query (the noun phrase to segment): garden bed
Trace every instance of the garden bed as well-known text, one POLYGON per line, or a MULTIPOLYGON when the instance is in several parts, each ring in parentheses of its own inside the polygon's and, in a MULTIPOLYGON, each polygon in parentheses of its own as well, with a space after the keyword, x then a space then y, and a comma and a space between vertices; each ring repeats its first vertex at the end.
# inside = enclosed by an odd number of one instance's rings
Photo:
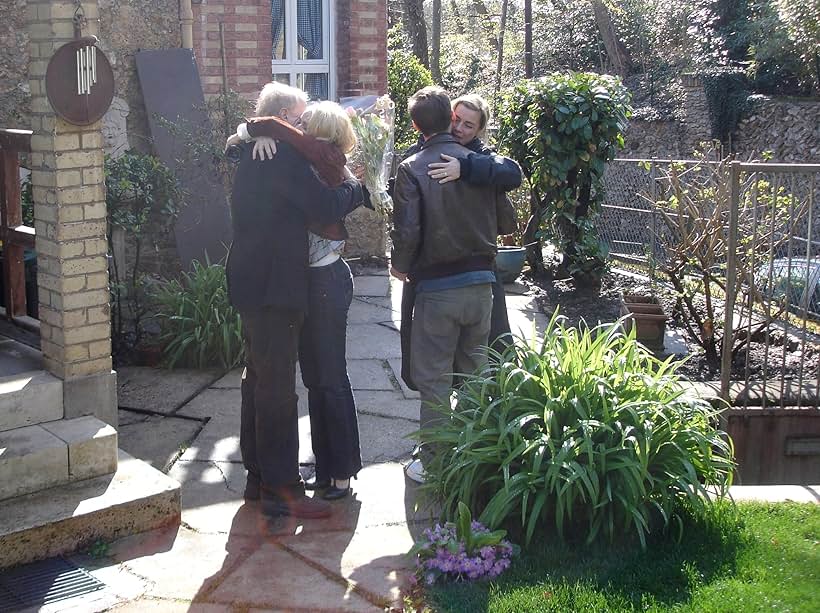
MULTIPOLYGON (((568 318, 569 324, 576 325, 583 319, 590 325, 614 321, 619 318, 620 294, 649 294, 651 289, 648 278, 614 268, 605 274, 599 287, 578 287, 572 279, 558 279, 536 278, 528 274, 521 278, 535 294, 544 314, 551 315, 556 307, 560 307, 560 313, 568 318)), ((686 338, 689 351, 688 360, 677 372, 694 381, 709 381, 719 379, 721 373, 708 364, 702 351, 687 337, 685 328, 674 312, 676 300, 673 291, 656 282, 656 294, 666 313, 673 314, 667 328, 679 333, 681 337, 686 338)), ((783 333, 776 331, 771 334, 767 357, 765 342, 752 342, 748 351, 749 367, 749 379, 758 380, 779 377, 783 360, 783 333)), ((786 348, 785 371, 786 377, 797 379, 802 367, 805 378, 817 378, 818 368, 820 364, 820 344, 807 342, 805 357, 792 336, 786 348)), ((742 348, 733 364, 732 380, 744 380, 747 351, 742 348)))

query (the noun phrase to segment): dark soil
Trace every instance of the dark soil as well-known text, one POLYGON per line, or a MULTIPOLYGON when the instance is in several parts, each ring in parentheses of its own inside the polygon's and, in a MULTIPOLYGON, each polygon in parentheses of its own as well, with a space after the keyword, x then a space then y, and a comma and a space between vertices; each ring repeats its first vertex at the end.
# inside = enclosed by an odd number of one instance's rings
MULTIPOLYGON (((526 275, 520 279, 533 290, 544 313, 551 316, 556 306, 570 325, 576 325, 583 319, 590 327, 602 322, 612 322, 619 318, 620 294, 650 295, 651 291, 649 279, 638 275, 614 269, 606 273, 597 288, 579 285, 572 279, 537 278, 526 275)), ((780 329, 770 333, 767 350, 765 334, 754 338, 749 350, 741 349, 733 360, 732 380, 744 380, 747 371, 750 380, 781 377, 781 373, 790 379, 798 379, 802 367, 804 379, 820 379, 820 343, 807 341, 804 347, 794 329, 787 336, 780 329), (784 337, 786 341, 784 361, 784 337)), ((667 333, 672 332, 686 341, 688 355, 678 354, 687 361, 678 369, 678 373, 694 381, 711 381, 720 379, 719 370, 708 363, 703 350, 689 337, 680 314, 675 311, 676 298, 670 288, 656 283, 654 292, 670 318, 667 324, 667 333)))

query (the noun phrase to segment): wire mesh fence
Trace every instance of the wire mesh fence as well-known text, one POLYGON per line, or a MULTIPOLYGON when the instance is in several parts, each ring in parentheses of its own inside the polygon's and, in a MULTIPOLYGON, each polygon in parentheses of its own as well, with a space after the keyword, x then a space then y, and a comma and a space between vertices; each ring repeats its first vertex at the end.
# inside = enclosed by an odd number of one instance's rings
MULTIPOLYGON (((725 160, 618 160, 609 165, 605 178, 606 193, 598 230, 613 259, 637 265, 653 277, 661 270, 677 296, 685 327, 720 353, 722 390, 727 398, 733 370, 740 370, 747 392, 753 379, 760 378, 763 386, 755 396, 762 403, 801 404, 810 396, 815 407, 820 396, 820 204, 820 165, 738 163, 725 160), (803 390, 801 395, 789 392, 791 388, 803 390), (752 368, 753 360, 764 366, 752 368)), ((750 393, 745 393, 744 402, 750 402, 750 393)))

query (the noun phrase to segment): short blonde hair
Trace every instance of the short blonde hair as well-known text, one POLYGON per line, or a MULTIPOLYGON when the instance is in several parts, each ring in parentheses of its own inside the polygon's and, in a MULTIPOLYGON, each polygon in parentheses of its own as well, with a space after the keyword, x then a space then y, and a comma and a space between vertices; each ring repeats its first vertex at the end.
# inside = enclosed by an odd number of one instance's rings
POLYGON ((307 94, 303 91, 297 88, 277 82, 272 82, 265 85, 259 95, 256 105, 255 113, 257 117, 272 116, 278 116, 282 109, 292 109, 297 106, 300 102, 307 104, 307 94))
POLYGON ((459 105, 463 105, 469 109, 480 113, 480 121, 478 133, 483 135, 490 120, 491 116, 489 104, 483 97, 477 94, 468 94, 457 98, 452 101, 452 108, 454 112, 459 105))
POLYGON ((343 153, 348 154, 355 148, 357 140, 348 114, 341 106, 336 103, 328 101, 323 101, 311 105, 302 116, 303 125, 305 132, 317 138, 326 140, 338 146, 343 153))

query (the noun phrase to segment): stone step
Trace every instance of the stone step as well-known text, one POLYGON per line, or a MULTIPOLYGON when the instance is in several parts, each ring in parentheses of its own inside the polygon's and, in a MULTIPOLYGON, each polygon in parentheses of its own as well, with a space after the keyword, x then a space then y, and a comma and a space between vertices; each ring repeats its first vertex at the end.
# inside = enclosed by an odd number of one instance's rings
POLYGON ((78 481, 112 473, 117 469, 117 433, 114 428, 91 416, 68 420, 59 420, 0 432, 0 500, 20 496, 72 481, 78 481))
POLYGON ((44 371, 32 371, 0 377, 0 432, 51 421, 60 420, 63 416, 63 381, 44 371))
POLYGON ((0 502, 0 569, 77 551, 100 540, 105 542, 172 524, 178 524, 180 519, 180 484, 145 463, 120 451, 116 473, 70 483, 0 502))

